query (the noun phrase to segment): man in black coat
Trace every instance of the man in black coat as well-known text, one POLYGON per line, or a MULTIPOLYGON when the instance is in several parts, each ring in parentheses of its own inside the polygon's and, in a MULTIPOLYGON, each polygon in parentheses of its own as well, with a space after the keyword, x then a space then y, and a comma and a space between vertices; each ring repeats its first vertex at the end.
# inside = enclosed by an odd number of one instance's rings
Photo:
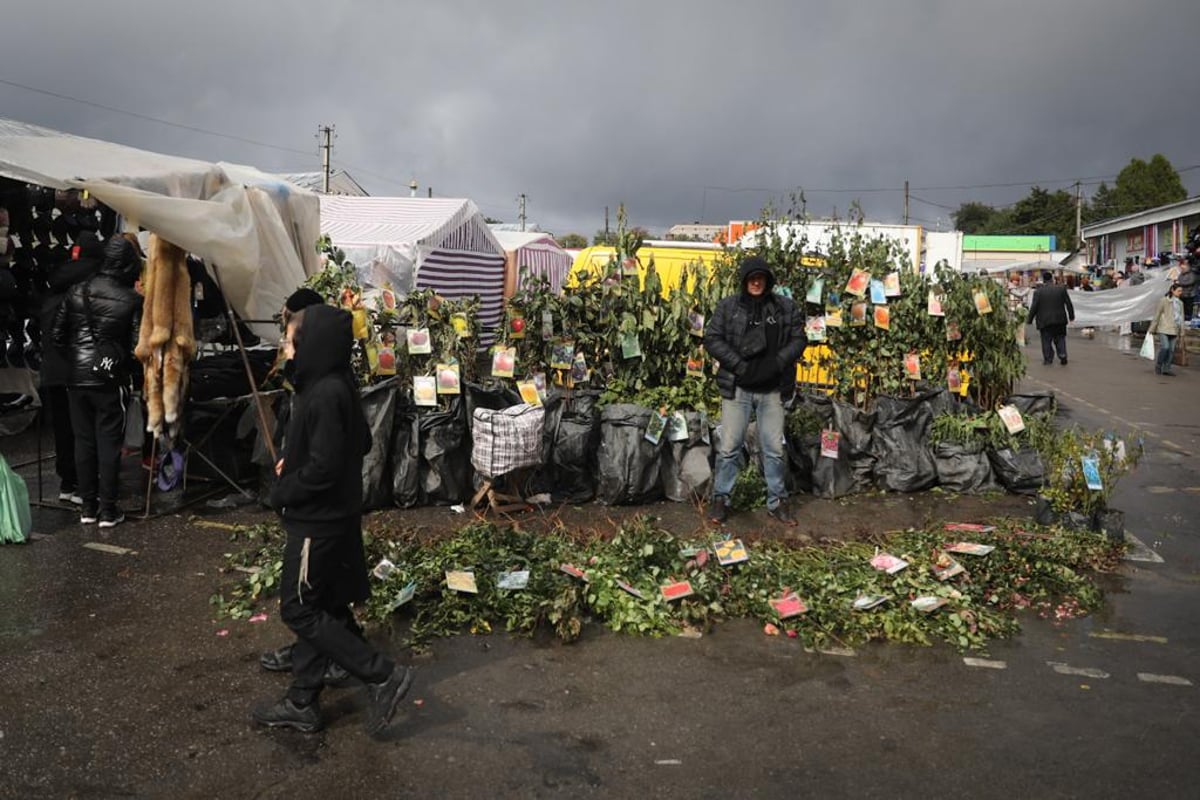
MULTIPOLYGON (((48 411, 55 438, 55 469, 60 481, 59 501, 83 504, 79 492, 75 460, 75 434, 71 421, 67 387, 71 364, 58 348, 54 346, 48 335, 43 338, 43 345, 39 389, 44 406, 48 411)), ((104 244, 95 233, 86 231, 81 233, 70 253, 70 260, 51 267, 47 276, 49 291, 43 303, 40 319, 41 331, 48 332, 52 330, 54 318, 69 289, 76 284, 90 278, 97 273, 103 260, 104 244)))
POLYGON ((290 347, 296 393, 282 456, 275 468, 280 478, 271 491, 270 503, 280 514, 287 535, 281 577, 281 618, 298 638, 292 650, 292 682, 285 697, 273 705, 257 708, 253 716, 258 724, 315 732, 323 725, 318 703, 328 662, 332 660, 365 684, 368 697, 368 733, 376 734, 386 729, 412 682, 412 669, 394 664, 356 634, 348 605, 368 598, 370 593, 362 537, 362 463, 372 441, 350 365, 353 338, 350 313, 330 306, 314 305, 294 316, 288 324, 285 347, 290 347))
POLYGON ((721 300, 706 328, 704 347, 721 364, 716 379, 722 399, 720 447, 717 457, 709 519, 718 525, 726 520, 729 498, 739 470, 746 431, 752 415, 756 418, 768 494, 768 514, 787 525, 797 524, 788 504, 784 455, 784 400, 793 396, 795 384, 795 364, 805 349, 802 315, 791 299, 774 293, 775 277, 767 262, 756 255, 744 258, 739 270, 741 292, 721 300))
POLYGON ((120 458, 125 429, 126 409, 130 396, 132 354, 142 300, 133 287, 141 272, 141 258, 133 243, 119 234, 108 239, 98 274, 71 287, 55 314, 51 327, 52 343, 61 351, 68 364, 67 384, 72 426, 76 434, 76 462, 78 492, 82 500, 81 524, 97 523, 104 529, 123 523, 124 515, 118 506, 120 458), (110 375, 96 369, 102 355, 111 350, 121 354, 110 375))
POLYGON ((1027 324, 1035 322, 1040 334, 1044 365, 1051 365, 1056 351, 1062 365, 1067 365, 1066 331, 1068 322, 1075 320, 1075 314, 1068 290, 1065 286, 1055 284, 1051 272, 1043 272, 1043 283, 1034 291, 1027 319, 1027 324))

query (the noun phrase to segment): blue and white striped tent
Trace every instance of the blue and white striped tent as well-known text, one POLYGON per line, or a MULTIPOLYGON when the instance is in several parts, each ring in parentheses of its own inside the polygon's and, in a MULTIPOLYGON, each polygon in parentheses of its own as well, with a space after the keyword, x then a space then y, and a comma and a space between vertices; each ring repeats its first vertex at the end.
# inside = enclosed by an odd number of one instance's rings
POLYGON ((505 253, 476 205, 468 199, 321 196, 321 230, 355 264, 361 284, 371 290, 389 287, 401 295, 430 287, 447 299, 460 299, 476 295, 481 299, 479 322, 489 342, 499 326, 503 309, 505 253))

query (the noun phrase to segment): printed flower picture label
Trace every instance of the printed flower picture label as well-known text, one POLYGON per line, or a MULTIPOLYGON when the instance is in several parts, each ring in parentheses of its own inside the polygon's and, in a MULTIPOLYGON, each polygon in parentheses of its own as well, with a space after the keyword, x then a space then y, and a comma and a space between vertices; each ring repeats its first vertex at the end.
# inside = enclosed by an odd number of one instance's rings
POLYGON ((380 296, 380 303, 383 310, 390 311, 394 311, 397 305, 395 293, 390 289, 382 289, 380 296))
POLYGON ((530 405, 539 407, 543 405, 541 394, 533 380, 524 380, 517 383, 518 391, 523 402, 530 405))
POLYGON ((875 305, 873 309, 874 324, 877 329, 890 330, 890 311, 887 306, 875 305))
POLYGON ((900 280, 900 274, 897 270, 886 275, 884 279, 884 289, 887 297, 898 297, 902 295, 900 280))
POLYGON ((884 285, 882 281, 874 279, 870 281, 870 302, 877 306, 886 305, 888 301, 884 285))
POLYGON ((694 591, 689 581, 681 581, 673 583, 667 584, 660 586, 660 592, 662 597, 668 601, 675 601, 692 595, 694 591))
POLYGON ((856 597, 852 604, 853 609, 857 611, 861 611, 873 609, 881 605, 886 602, 888 598, 886 596, 877 594, 863 594, 856 597))
POLYGON ((944 530, 948 531, 957 532, 990 533, 995 531, 995 526, 975 523, 967 523, 951 522, 944 525, 944 530))
POLYGON ((826 328, 839 328, 843 327, 843 312, 841 308, 836 308, 832 309, 827 309, 824 319, 826 328))
POLYGON ((450 316, 451 325, 457 336, 461 338, 470 338, 471 334, 470 323, 466 313, 456 312, 450 316))
POLYGON ((950 392, 955 393, 961 392, 962 386, 962 380, 961 371, 956 367, 949 367, 947 370, 947 387, 950 392))
POLYGON ((825 307, 827 312, 833 309, 841 307, 841 298, 839 292, 831 290, 827 296, 825 302, 825 307))
POLYGON ((974 302, 978 315, 984 315, 992 313, 992 308, 990 300, 985 292, 976 290, 973 295, 974 302))
POLYGON ((568 563, 563 563, 558 566, 560 571, 568 575, 576 578, 586 583, 590 581, 587 576, 580 568, 568 563))
POLYGON ((705 317, 701 312, 693 311, 687 315, 688 327, 688 332, 692 337, 703 338, 704 335, 705 317))
POLYGON ((826 429, 821 431, 820 440, 820 456, 837 460, 840 440, 840 433, 832 429, 826 429))
POLYGON ((845 292, 860 298, 865 296, 869 287, 871 279, 870 274, 866 271, 855 267, 852 271, 845 287, 845 292))
POLYGON ((550 365, 551 369, 568 370, 572 368, 575 352, 573 341, 559 341, 552 344, 550 358, 550 365))
POLYGON ((944 316, 942 298, 931 289, 928 294, 927 303, 927 314, 931 316, 936 316, 940 317, 944 316))
POLYGON ((392 346, 383 346, 378 348, 376 357, 377 363, 376 374, 383 376, 390 376, 396 374, 396 367, 397 361, 395 348, 392 346))
POLYGON ((628 582, 621 579, 616 579, 616 585, 625 592, 636 598, 644 600, 645 596, 642 592, 628 582))
POLYGON ((806 294, 806 303, 816 305, 821 305, 824 287, 824 278, 817 278, 810 285, 806 294))
POLYGON ((850 327, 860 327, 866 325, 867 315, 867 303, 856 302, 851 305, 850 314, 850 327))
POLYGON ((910 563, 892 554, 886 553, 879 553, 870 559, 871 566, 890 575, 898 572, 906 568, 910 563))
POLYGON ((573 383, 577 383, 587 381, 589 377, 589 371, 586 359, 584 355, 581 351, 576 351, 571 363, 570 376, 573 383))
POLYGON ((436 365, 436 390, 438 394, 447 395, 456 395, 461 393, 461 383, 459 365, 455 363, 445 363, 436 365))
POLYGON ((413 376, 413 388, 414 404, 418 406, 437 406, 437 391, 436 378, 433 376, 413 376))
POLYGON ((1014 435, 1025 430, 1026 427, 1020 412, 1015 405, 1001 405, 997 410, 997 413, 1000 417, 1009 433, 1014 435))
POLYGON ((642 352, 637 334, 635 333, 627 333, 622 335, 621 340, 621 344, 622 358, 627 360, 642 357, 642 352))
POLYGON ((686 418, 682 411, 675 411, 669 416, 666 433, 668 441, 675 442, 686 441, 688 438, 688 428, 686 418))
POLYGON ((958 562, 947 554, 941 553, 931 568, 934 575, 939 581, 945 581, 949 579, 965 572, 965 568, 958 562))
POLYGON ((1100 465, 1099 458, 1094 455, 1089 456, 1085 456, 1081 458, 1081 465, 1087 488, 1094 491, 1103 491, 1103 484, 1100 472, 1100 465))
POLYGON ((525 338, 526 325, 526 321, 523 316, 515 315, 510 318, 508 325, 508 338, 513 340, 525 338))
POLYGON ((667 422, 667 418, 665 414, 656 411, 651 413, 644 439, 654 445, 658 445, 661 440, 665 430, 667 422))
POLYGON ((965 554, 975 556, 986 556, 995 550, 995 546, 978 543, 968 542, 956 542, 946 547, 945 550, 956 554, 965 554))
POLYGON ((917 381, 921 380, 921 371, 919 354, 915 352, 910 352, 905 355, 904 364, 905 377, 909 380, 917 381))
POLYGON ((910 603, 913 608, 918 611, 924 613, 929 613, 938 609, 945 605, 947 601, 945 598, 929 595, 915 597, 910 603))
POLYGON ((474 594, 478 593, 474 572, 471 570, 449 570, 445 572, 447 588, 456 592, 474 594))
POLYGON ((491 373, 493 377, 506 378, 513 378, 517 359, 515 347, 498 347, 493 352, 491 373))
POLYGON ((728 566, 750 560, 748 552, 740 539, 730 539, 715 543, 713 549, 718 562, 721 566, 728 566))
POLYGON ((805 324, 805 331, 808 342, 824 342, 826 339, 826 322, 824 316, 811 316, 806 319, 805 324))
POLYGON ((686 361, 686 376, 704 378, 704 359, 700 352, 688 357, 686 361))
POLYGON ((953 321, 946 321, 946 341, 957 341, 961 340, 962 336, 959 324, 953 321))
POLYGON ((529 582, 530 574, 530 570, 513 570, 499 573, 497 581, 497 588, 505 590, 521 590, 527 588, 529 582))
POLYGON ((781 621, 790 618, 806 613, 808 609, 806 605, 795 592, 787 592, 780 597, 770 599, 769 603, 781 621))
POLYGON ((547 377, 545 372, 537 371, 531 377, 532 381, 541 398, 544 400, 547 390, 547 377))
POLYGON ((543 310, 541 317, 541 334, 544 341, 551 341, 554 337, 554 320, 553 313, 549 310, 543 310))
POLYGON ((405 331, 407 352, 411 355, 431 354, 432 350, 432 342, 428 328, 410 328, 405 331))

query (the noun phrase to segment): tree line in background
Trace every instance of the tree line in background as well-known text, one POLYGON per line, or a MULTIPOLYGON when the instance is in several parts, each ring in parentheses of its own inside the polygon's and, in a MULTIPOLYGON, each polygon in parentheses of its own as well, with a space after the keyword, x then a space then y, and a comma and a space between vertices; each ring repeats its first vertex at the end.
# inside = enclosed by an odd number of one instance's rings
MULTIPOLYGON (((1074 192, 1064 189, 1051 192, 1035 185, 1026 196, 1007 208, 998 208, 979 202, 964 202, 952 215, 956 229, 968 234, 1055 235, 1060 249, 1071 249, 1076 242, 1076 198, 1074 192)), ((1090 198, 1083 198, 1081 216, 1084 225, 1103 220, 1135 213, 1186 199, 1187 193, 1178 173, 1163 155, 1157 153, 1148 162, 1135 158, 1119 173, 1113 187, 1102 181, 1090 198)))

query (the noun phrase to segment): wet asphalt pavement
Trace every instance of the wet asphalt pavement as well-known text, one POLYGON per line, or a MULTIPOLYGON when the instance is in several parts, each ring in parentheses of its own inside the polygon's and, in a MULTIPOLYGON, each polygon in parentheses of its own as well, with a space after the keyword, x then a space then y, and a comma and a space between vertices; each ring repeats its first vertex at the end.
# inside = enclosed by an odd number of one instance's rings
MULTIPOLYGON (((226 531, 192 524, 186 514, 123 525, 104 538, 66 512, 38 509, 34 543, 0 549, 0 797, 750 797, 1196 797, 1197 693, 1200 689, 1200 469, 1200 368, 1182 368, 1176 379, 1154 377, 1151 364, 1105 340, 1081 341, 1072 331, 1070 366, 1042 367, 1035 348, 1025 391, 1056 390, 1065 420, 1090 427, 1145 430, 1148 455, 1115 493, 1130 530, 1164 562, 1131 562, 1107 582, 1109 601, 1097 616, 1056 624, 1027 615, 1022 636, 970 655, 983 661, 971 667, 956 650, 881 644, 848 655, 807 653, 792 640, 765 637, 753 623, 726 623, 702 638, 643 639, 609 634, 592 625, 578 643, 465 636, 435 642, 430 653, 412 658, 383 630, 374 635, 383 647, 421 668, 394 727, 381 742, 363 733, 360 689, 329 690, 321 700, 329 727, 318 735, 254 730, 248 718, 254 704, 279 697, 287 678, 260 671, 257 654, 288 640, 276 614, 260 624, 216 620, 208 599, 227 578, 217 573, 229 544, 226 531), (134 550, 121 555, 83 547, 91 541, 134 550)), ((800 513, 836 519, 837 503, 805 498, 800 513)))

